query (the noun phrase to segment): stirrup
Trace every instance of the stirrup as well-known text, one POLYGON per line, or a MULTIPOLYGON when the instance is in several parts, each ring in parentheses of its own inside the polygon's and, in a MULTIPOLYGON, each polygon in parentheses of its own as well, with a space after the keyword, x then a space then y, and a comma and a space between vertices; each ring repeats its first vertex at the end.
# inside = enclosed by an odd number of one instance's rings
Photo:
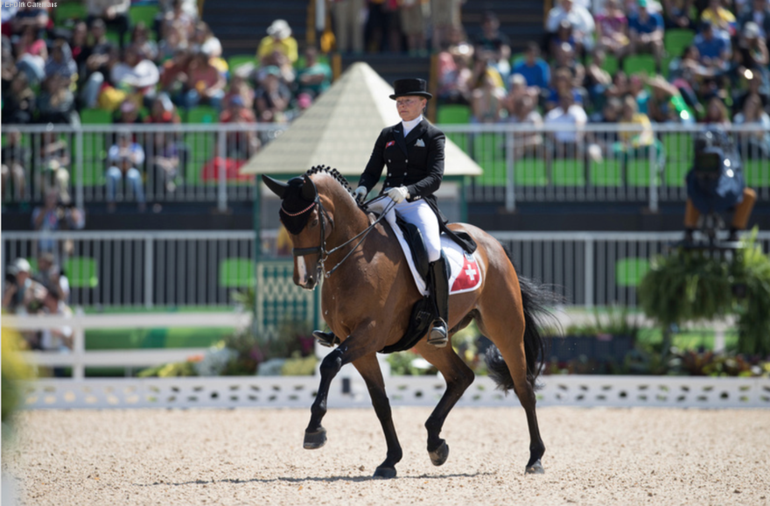
POLYGON ((337 336, 330 332, 329 333, 318 330, 312 331, 312 334, 318 341, 320 345, 331 348, 341 343, 337 336))
POLYGON ((441 318, 434 321, 428 336, 427 343, 439 348, 443 348, 447 346, 449 338, 448 337, 448 332, 446 324, 441 318))

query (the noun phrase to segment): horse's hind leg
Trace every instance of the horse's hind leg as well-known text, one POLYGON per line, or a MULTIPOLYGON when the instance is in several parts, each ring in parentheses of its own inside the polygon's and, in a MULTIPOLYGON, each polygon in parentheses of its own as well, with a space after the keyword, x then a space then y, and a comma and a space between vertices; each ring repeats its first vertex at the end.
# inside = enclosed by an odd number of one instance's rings
POLYGON ((366 382, 375 412, 382 426, 387 445, 387 455, 385 461, 378 466, 374 474, 374 478, 392 478, 396 476, 395 465, 402 459, 402 451, 393 422, 390 405, 385 390, 383 377, 375 354, 370 354, 353 363, 366 382))
POLYGON ((440 467, 448 458, 449 449, 444 439, 439 436, 446 418, 451 410, 466 390, 473 382, 475 377, 473 371, 460 359, 451 346, 439 349, 423 340, 416 347, 416 351, 439 370, 445 378, 447 385, 446 391, 425 424, 428 434, 427 449, 433 464, 440 467))
POLYGON ((476 320, 480 331, 489 338, 498 347, 512 378, 514 390, 526 414, 530 438, 530 457, 525 469, 527 473, 534 473, 538 474, 544 472, 540 459, 546 450, 540 435, 536 412, 536 398, 534 388, 534 379, 528 374, 524 341, 525 323, 520 296, 517 303, 512 303, 517 299, 497 296, 492 303, 482 304, 481 318, 476 320))

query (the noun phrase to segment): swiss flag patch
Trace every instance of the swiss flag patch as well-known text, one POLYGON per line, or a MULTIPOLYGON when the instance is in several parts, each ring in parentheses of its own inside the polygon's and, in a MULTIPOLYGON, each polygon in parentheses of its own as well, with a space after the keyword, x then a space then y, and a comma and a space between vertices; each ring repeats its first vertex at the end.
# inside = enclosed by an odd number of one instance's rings
POLYGON ((390 141, 386 143, 385 149, 386 149, 394 145, 395 145, 395 141, 390 141))
POLYGON ((451 293, 463 292, 472 290, 478 287, 481 281, 481 275, 475 257, 463 255, 463 265, 453 283, 451 287, 451 293))

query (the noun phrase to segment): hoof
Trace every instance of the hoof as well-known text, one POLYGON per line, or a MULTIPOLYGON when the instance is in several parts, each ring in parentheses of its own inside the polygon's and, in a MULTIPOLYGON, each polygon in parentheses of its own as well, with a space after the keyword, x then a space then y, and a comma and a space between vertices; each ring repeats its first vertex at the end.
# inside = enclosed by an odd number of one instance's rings
POLYGON ((449 453, 449 448, 446 442, 442 441, 441 445, 434 451, 429 452, 429 454, 431 461, 435 466, 439 466, 443 465, 446 461, 448 457, 449 453))
POLYGON ((540 460, 538 458, 538 460, 534 462, 531 466, 527 466, 525 470, 525 474, 544 474, 544 471, 545 472, 540 460))
POLYGON ((380 479, 391 479, 396 477, 397 473, 395 467, 389 467, 379 466, 375 471, 373 477, 380 479))
POLYGON ((326 441, 326 431, 322 426, 320 429, 314 432, 305 431, 305 434, 303 446, 304 449, 317 449, 323 447, 326 441))

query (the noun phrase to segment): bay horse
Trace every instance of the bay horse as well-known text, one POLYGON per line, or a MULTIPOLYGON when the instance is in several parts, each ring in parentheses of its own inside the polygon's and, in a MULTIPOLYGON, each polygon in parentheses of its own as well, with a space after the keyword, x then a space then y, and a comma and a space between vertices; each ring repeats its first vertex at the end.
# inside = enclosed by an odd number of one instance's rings
MULTIPOLYGON (((289 232, 294 248, 293 283, 312 291, 323 276, 322 295, 323 318, 342 343, 324 358, 320 366, 320 383, 304 438, 304 449, 318 449, 326 443, 326 431, 321 423, 327 411, 327 397, 331 382, 344 364, 352 363, 366 382, 375 412, 382 426, 387 445, 387 456, 374 473, 375 478, 393 478, 402 455, 376 353, 400 340, 407 328, 413 305, 422 297, 413 280, 404 254, 389 224, 377 222, 358 205, 346 180, 335 170, 320 166, 286 183, 262 175, 265 184, 282 199, 281 220, 289 232)), ((514 390, 526 413, 530 439, 530 456, 525 468, 526 473, 543 473, 541 458, 546 450, 539 431, 536 413, 535 381, 543 365, 538 366, 538 355, 543 353, 543 341, 537 327, 538 318, 546 313, 545 304, 553 300, 552 293, 519 277, 501 244, 489 234, 469 224, 451 224, 451 230, 468 232, 478 245, 476 254, 483 281, 478 290, 451 295, 448 326, 451 335, 476 320, 479 330, 493 342, 486 356, 490 374, 503 391, 514 390)), ((446 382, 446 391, 425 423, 429 456, 434 465, 442 465, 448 457, 449 447, 440 435, 446 416, 474 380, 474 373, 450 346, 439 348, 428 344, 424 336, 414 349, 441 372, 446 382)))

